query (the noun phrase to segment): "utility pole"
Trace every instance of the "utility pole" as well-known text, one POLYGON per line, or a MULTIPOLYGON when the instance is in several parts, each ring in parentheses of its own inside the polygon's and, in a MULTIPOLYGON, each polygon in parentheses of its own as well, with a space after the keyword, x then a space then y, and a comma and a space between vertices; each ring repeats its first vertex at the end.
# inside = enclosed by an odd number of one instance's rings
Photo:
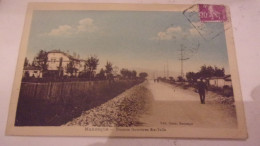
POLYGON ((164 65, 164 78, 165 76, 165 63, 164 65))
POLYGON ((181 62, 181 77, 183 77, 183 50, 184 50, 181 45, 181 60, 180 58, 181 62))
POLYGON ((168 58, 167 60, 167 80, 169 77, 169 73, 168 62, 168 58))
POLYGON ((181 45, 181 50, 180 48, 181 54, 180 53, 181 58, 179 59, 181 62, 181 77, 185 78, 184 77, 183 68, 183 61, 190 59, 190 58, 185 57, 184 52, 185 51, 183 47, 183 45, 181 45))

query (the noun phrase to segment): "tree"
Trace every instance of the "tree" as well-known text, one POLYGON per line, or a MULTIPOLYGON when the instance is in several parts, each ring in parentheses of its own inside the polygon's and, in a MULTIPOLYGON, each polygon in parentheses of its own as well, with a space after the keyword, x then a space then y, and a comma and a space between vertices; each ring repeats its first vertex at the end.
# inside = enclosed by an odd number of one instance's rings
POLYGON ((37 66, 40 67, 41 71, 43 72, 43 76, 47 71, 48 67, 47 61, 48 63, 48 52, 44 51, 45 50, 40 50, 40 51, 35 58, 33 64, 33 66, 37 66))
POLYGON ((200 73, 200 77, 206 78, 214 76, 215 71, 213 67, 212 66, 208 66, 205 65, 201 66, 201 68, 199 72, 200 73))
POLYGON ((222 77, 225 76, 225 72, 224 68, 221 68, 221 69, 215 66, 214 68, 211 66, 202 65, 200 70, 197 74, 199 77, 200 79, 200 77, 205 78, 209 78, 214 76, 218 77, 222 77))
POLYGON ((174 80, 175 82, 174 77, 169 77, 170 81, 174 82, 174 80))
POLYGON ((25 57, 24 66, 24 67, 29 66, 30 66, 29 61, 27 58, 28 57, 25 57))
POLYGON ((25 71, 24 78, 29 78, 30 76, 28 71, 25 71))
POLYGON ((148 75, 148 74, 144 72, 140 72, 142 73, 139 73, 139 77, 142 79, 145 79, 148 75))
POLYGON ((123 69, 120 70, 120 72, 122 76, 124 79, 128 78, 128 73, 129 71, 128 70, 123 68, 123 69))
POLYGON ((105 72, 103 68, 102 67, 100 71, 96 76, 96 78, 100 80, 105 80, 106 76, 105 77, 105 72))
POLYGON ((225 76, 225 72, 224 68, 221 68, 221 69, 215 66, 215 70, 214 68, 215 72, 214 75, 217 77, 224 77, 225 76))
POLYGON ((78 69, 75 67, 75 64, 73 60, 69 60, 71 61, 67 64, 67 69, 66 70, 68 74, 69 72, 70 76, 74 77, 73 76, 73 74, 77 72, 78 69))
POLYGON ((134 79, 136 78, 137 73, 134 69, 131 73, 131 78, 134 79))
POLYGON ((105 72, 109 74, 110 72, 111 74, 113 70, 112 63, 111 62, 107 62, 107 63, 105 67, 106 68, 105 71, 105 72))
POLYGON ((85 78, 90 79, 91 77, 90 78, 91 75, 89 71, 83 71, 85 72, 80 72, 78 77, 81 78, 85 78))
POLYGON ((58 76, 59 74, 59 77, 61 77, 63 76, 63 67, 62 66, 63 60, 62 56, 59 61, 59 66, 57 67, 59 72, 58 76))
POLYGON ((37 61, 35 56, 34 58, 31 65, 32 66, 34 67, 37 66, 37 61))
POLYGON ((106 69, 105 70, 107 79, 109 79, 109 80, 113 78, 113 74, 112 73, 113 69, 112 64, 111 62, 107 62, 106 66, 105 67, 106 69))
POLYGON ((182 76, 178 76, 177 79, 178 82, 182 82, 185 81, 183 77, 182 76))
POLYGON ((87 69, 90 73, 90 81, 94 76, 94 72, 97 68, 97 67, 99 64, 99 60, 96 56, 92 56, 88 58, 85 63, 85 70, 87 67, 87 69))
POLYGON ((186 72, 186 77, 188 82, 192 84, 197 81, 198 77, 199 78, 197 74, 193 72, 188 72, 187 74, 186 72))

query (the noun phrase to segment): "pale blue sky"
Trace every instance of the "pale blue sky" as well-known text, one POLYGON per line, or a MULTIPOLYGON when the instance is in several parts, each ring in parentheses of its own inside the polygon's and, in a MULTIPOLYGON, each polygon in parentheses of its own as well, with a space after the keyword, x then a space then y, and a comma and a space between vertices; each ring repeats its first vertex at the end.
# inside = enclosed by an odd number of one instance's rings
MULTIPOLYGON (((157 74, 162 73, 168 59, 169 72, 175 76, 180 72, 180 52, 179 50, 182 43, 186 49, 185 56, 191 58, 184 63, 184 71, 198 71, 201 65, 216 65, 219 67, 224 67, 227 72, 229 72, 227 52, 224 33, 222 33, 214 39, 207 41, 203 39, 181 12, 145 12, 139 11, 135 12, 123 11, 35 11, 33 14, 27 56, 31 62, 36 53, 41 49, 48 51, 55 49, 59 49, 65 52, 69 51, 72 56, 74 52, 80 55, 80 58, 85 59, 91 55, 96 55, 100 60, 99 68, 103 67, 107 60, 120 68, 136 69, 138 71, 157 72, 157 74)), ((209 23, 205 26, 213 30, 217 26, 223 30, 223 23, 214 24, 214 28, 209 23)))

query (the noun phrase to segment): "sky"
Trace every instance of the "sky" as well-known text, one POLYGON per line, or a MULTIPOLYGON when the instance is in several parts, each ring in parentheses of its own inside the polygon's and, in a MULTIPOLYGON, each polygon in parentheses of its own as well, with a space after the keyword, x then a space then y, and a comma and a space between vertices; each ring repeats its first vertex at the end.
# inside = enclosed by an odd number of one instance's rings
MULTIPOLYGON (((181 53, 180 49, 183 48, 183 58, 188 58, 184 62, 184 72, 194 71, 198 71, 202 65, 211 65, 225 68, 226 73, 229 73, 228 58, 225 38, 225 34, 221 33, 213 39, 207 40, 204 39, 208 34, 198 31, 187 19, 181 12, 129 11, 51 11, 34 11, 32 20, 27 52, 27 57, 31 62, 36 55, 41 50, 49 51, 54 50, 59 50, 71 54, 78 54, 81 59, 86 59, 90 56, 96 55, 99 59, 99 63, 98 70, 104 67, 107 60, 120 69, 125 68, 138 71, 139 72, 143 71, 147 72, 152 76, 163 76, 165 70, 169 69, 169 76, 175 76, 180 75, 181 66, 180 59, 181 53)), ((203 24, 208 30, 214 31, 214 29, 223 30, 223 23, 219 22, 213 24, 209 23, 203 24)), ((199 16, 198 19, 193 20, 195 24, 199 22, 199 16)))

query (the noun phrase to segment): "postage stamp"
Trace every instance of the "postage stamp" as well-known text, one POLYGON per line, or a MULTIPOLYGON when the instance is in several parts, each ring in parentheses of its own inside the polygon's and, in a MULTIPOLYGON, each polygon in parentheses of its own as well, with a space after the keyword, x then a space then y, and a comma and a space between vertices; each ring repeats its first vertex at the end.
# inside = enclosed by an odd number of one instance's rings
POLYGON ((211 40, 215 38, 226 30, 231 28, 231 24, 225 22, 230 22, 230 21, 227 17, 226 9, 225 6, 221 5, 213 5, 200 4, 196 5, 193 5, 183 11, 183 14, 186 18, 191 24, 198 32, 203 39, 207 40, 211 40), (215 29, 210 29, 213 28, 215 29))
POLYGON ((203 4, 199 4, 199 9, 200 21, 203 22, 222 22, 227 21, 227 19, 225 7, 224 5, 211 5, 203 4))

